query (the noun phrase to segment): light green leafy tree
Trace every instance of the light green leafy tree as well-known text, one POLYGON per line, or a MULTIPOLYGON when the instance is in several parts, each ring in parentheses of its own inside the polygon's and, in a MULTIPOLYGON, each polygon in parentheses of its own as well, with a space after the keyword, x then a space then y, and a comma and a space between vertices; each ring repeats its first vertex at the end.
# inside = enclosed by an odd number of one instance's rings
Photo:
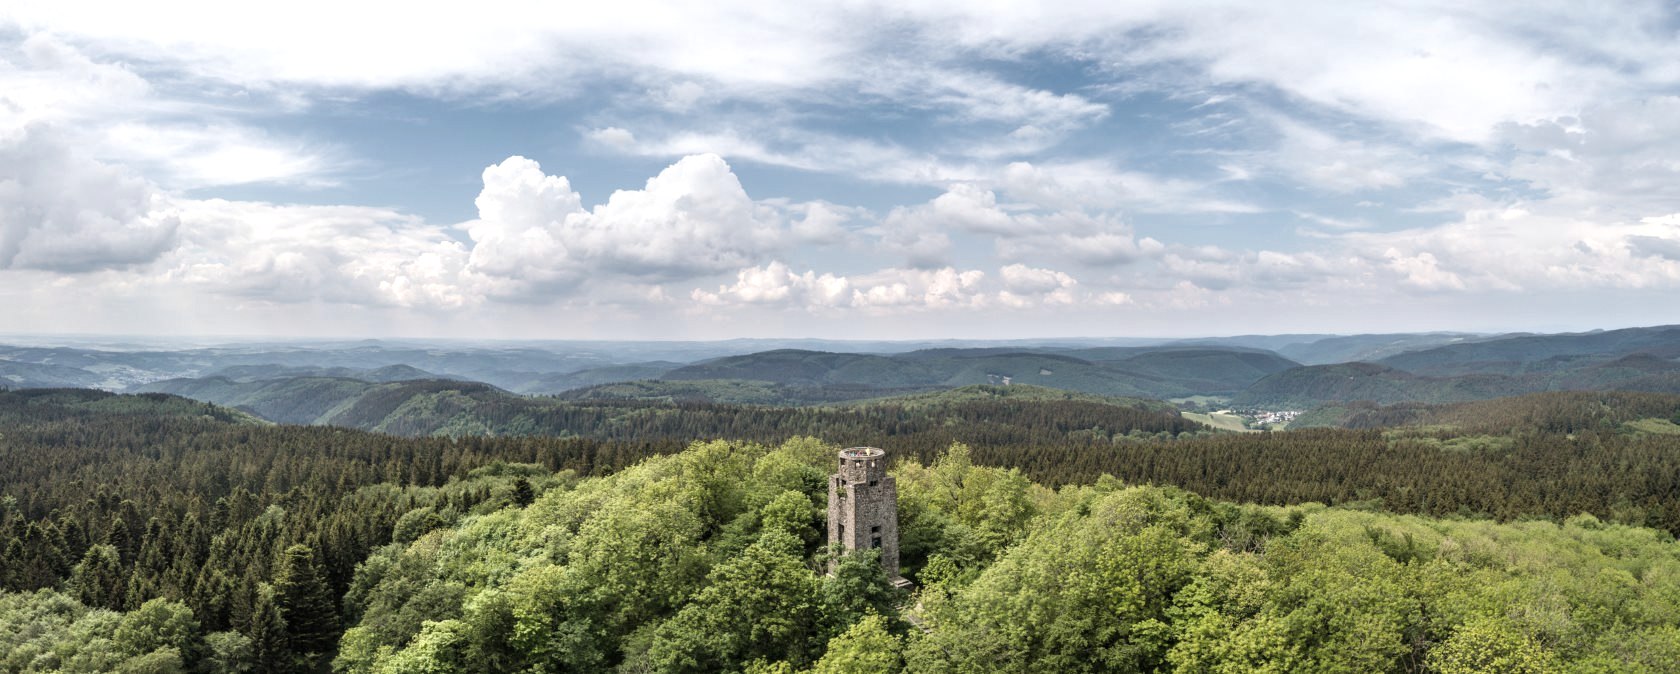
POLYGON ((1480 618, 1462 626, 1449 638, 1430 653, 1429 664, 1441 674, 1539 674, 1559 671, 1559 663, 1554 655, 1508 620, 1500 618, 1480 618))
POLYGON ((717 567, 694 600, 656 630, 647 657, 654 670, 664 672, 698 672, 741 668, 754 660, 787 661, 795 665, 808 664, 820 617, 818 577, 803 563, 800 540, 783 531, 769 530, 738 556, 717 567))
POLYGON ((898 672, 904 669, 902 639, 889 631, 887 627, 887 620, 880 615, 871 613, 855 623, 846 632, 829 641, 826 653, 813 669, 813 674, 872 674, 898 672))

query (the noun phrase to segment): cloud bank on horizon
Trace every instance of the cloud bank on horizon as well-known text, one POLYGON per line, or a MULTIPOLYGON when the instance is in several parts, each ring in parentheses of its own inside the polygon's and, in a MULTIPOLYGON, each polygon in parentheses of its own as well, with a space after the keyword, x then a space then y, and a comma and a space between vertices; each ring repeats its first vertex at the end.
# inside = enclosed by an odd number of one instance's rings
POLYGON ((1317 4, 849 2, 814 8, 778 3, 612 3, 587 9, 526 2, 449 8, 377 3, 132 3, 95 7, 27 0, 0 8, 0 325, 0 332, 79 332, 586 337, 1155 335, 1299 331, 1567 329, 1680 321, 1680 14, 1664 2, 1430 4, 1328 8, 1317 4))

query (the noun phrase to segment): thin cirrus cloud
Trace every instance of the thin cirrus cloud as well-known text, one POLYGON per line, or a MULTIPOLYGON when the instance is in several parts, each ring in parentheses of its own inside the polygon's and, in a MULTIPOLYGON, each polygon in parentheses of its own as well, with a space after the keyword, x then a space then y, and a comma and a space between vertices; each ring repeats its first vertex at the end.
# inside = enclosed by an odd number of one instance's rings
POLYGON ((1673 7, 1655 2, 1360 6, 1063 2, 1052 7, 945 2, 845 3, 815 8, 743 1, 692 7, 637 1, 558 10, 540 2, 484 7, 188 3, 113 6, 97 12, 30 0, 0 10, 0 277, 51 283, 95 304, 140 292, 230 299, 273 322, 315 305, 367 308, 443 327, 452 316, 529 315, 532 335, 610 316, 601 309, 689 318, 801 311, 810 330, 934 336, 948 316, 1031 313, 1016 332, 1249 331, 1243 320, 1296 321, 1303 330, 1434 326, 1455 316, 1517 321, 1569 293, 1584 327, 1638 293, 1671 293, 1680 283, 1680 126, 1680 49, 1673 7), (393 128, 418 118, 431 142, 399 151, 357 115, 386 115, 393 128), (474 143, 512 110, 530 127, 515 146, 474 143), (1384 311, 1323 311, 1340 303, 1384 311))

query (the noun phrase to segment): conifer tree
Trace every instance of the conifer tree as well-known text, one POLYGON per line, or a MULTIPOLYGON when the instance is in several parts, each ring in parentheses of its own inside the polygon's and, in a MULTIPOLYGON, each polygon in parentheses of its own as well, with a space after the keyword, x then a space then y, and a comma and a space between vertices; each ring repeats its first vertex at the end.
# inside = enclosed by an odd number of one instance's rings
POLYGON ((136 547, 131 533, 124 519, 120 516, 113 516, 104 541, 106 545, 112 546, 118 554, 119 559, 125 563, 133 559, 136 547))
POLYGON ((300 655, 329 652, 335 644, 338 632, 336 602, 333 595, 326 585, 316 564, 313 550, 306 545, 298 544, 285 549, 279 562, 273 586, 274 600, 285 623, 291 649, 300 655))
POLYGON ((126 575, 123 570, 116 549, 110 545, 96 545, 89 548, 81 562, 76 565, 71 573, 70 586, 80 600, 87 605, 121 611, 126 594, 126 575))
POLYGON ((535 498, 533 487, 527 478, 522 476, 515 479, 513 486, 513 499, 514 503, 522 507, 529 505, 535 498))
POLYGON ((262 588, 256 597, 246 634, 249 639, 252 659, 257 665, 256 671, 265 674, 289 674, 295 670, 292 660, 292 652, 288 645, 287 625, 275 600, 274 593, 268 588, 262 588))

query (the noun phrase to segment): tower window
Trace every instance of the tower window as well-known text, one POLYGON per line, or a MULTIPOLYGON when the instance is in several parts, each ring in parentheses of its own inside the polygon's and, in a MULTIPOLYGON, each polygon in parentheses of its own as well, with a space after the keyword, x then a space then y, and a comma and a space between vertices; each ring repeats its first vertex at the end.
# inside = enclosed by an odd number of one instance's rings
POLYGON ((872 487, 877 486, 879 485, 879 481, 877 480, 869 480, 868 485, 872 487))
POLYGON ((882 547, 882 537, 876 536, 872 538, 872 547, 878 549, 882 547))
POLYGON ((871 533, 876 534, 880 533, 882 527, 878 526, 871 526, 871 533))
POLYGON ((838 537, 844 541, 845 535, 845 528, 843 523, 838 526, 838 537))

